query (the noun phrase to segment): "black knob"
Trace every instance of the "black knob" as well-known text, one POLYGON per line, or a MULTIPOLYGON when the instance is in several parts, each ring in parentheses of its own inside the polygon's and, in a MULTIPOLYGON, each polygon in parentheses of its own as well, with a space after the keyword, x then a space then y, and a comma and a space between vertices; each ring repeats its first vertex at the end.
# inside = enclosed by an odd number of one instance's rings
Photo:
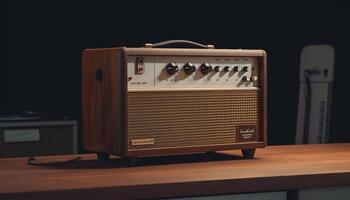
POLYGON ((239 70, 239 66, 235 66, 233 69, 234 72, 238 72, 239 70))
POLYGON ((216 66, 215 68, 214 66, 214 71, 217 72, 221 71, 220 70, 220 66, 216 66))
POLYGON ((166 66, 166 70, 169 75, 174 75, 177 71, 178 73, 179 68, 178 67, 175 63, 170 63, 166 66))
POLYGON ((186 74, 191 74, 196 71, 196 67, 191 63, 186 63, 183 67, 186 74))
POLYGON ((243 72, 247 72, 248 71, 248 67, 246 66, 244 66, 242 70, 243 72))
POLYGON ((242 81, 244 81, 244 82, 248 81, 248 79, 245 75, 243 78, 242 76, 242 81))
POLYGON ((203 63, 200 68, 201 72, 205 75, 212 71, 212 66, 211 68, 210 64, 206 63, 203 63))
POLYGON ((224 68, 224 72, 228 72, 229 70, 229 66, 225 66, 224 68))

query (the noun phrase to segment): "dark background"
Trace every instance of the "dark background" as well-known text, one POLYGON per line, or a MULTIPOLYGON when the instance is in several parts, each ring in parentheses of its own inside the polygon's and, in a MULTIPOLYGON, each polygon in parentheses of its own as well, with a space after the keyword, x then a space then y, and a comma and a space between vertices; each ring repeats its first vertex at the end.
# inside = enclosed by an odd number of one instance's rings
POLYGON ((0 111, 5 112, 12 111, 35 110, 66 115, 79 120, 81 116, 81 53, 84 48, 126 46, 140 47, 147 42, 155 42, 172 39, 186 39, 208 44, 213 44, 218 48, 262 48, 268 52, 269 80, 269 144, 294 144, 297 112, 299 60, 301 50, 305 45, 316 44, 331 44, 336 50, 336 60, 334 90, 331 120, 331 142, 343 142, 350 141, 349 115, 350 111, 349 85, 348 80, 350 69, 348 50, 350 42, 350 4, 345 1, 252 1, 218 0, 206 2, 202 1, 150 1, 127 1, 123 2, 102 0, 97 1, 83 0, 60 1, 56 0, 45 1, 41 0, 1 1, 1 71, 0 111))

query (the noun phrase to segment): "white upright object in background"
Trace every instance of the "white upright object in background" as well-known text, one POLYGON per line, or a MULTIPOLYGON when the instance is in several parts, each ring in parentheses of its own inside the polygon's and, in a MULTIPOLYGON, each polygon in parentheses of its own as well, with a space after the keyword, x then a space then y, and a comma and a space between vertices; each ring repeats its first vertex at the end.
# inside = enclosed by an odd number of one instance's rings
POLYGON ((298 113, 297 119, 296 140, 296 144, 309 143, 327 143, 328 139, 330 115, 332 92, 332 88, 334 69, 334 50, 332 46, 328 45, 313 45, 304 47, 301 54, 300 71, 300 75, 298 113))

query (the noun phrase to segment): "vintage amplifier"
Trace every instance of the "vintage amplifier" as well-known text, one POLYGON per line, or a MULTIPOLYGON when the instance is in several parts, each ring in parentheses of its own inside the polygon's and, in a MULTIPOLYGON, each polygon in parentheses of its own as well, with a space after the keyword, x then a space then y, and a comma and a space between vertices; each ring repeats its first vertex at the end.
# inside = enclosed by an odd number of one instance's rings
POLYGON ((82 79, 83 121, 83 144, 85 149, 96 153, 100 159, 108 158, 109 154, 130 158, 160 155, 202 152, 213 152, 223 150, 241 149, 244 158, 253 158, 255 149, 265 147, 267 139, 267 62, 265 50, 221 49, 216 49, 211 45, 194 44, 204 48, 160 48, 161 43, 156 45, 149 44, 141 48, 129 48, 125 47, 113 48, 85 49, 82 55, 83 73, 82 79))

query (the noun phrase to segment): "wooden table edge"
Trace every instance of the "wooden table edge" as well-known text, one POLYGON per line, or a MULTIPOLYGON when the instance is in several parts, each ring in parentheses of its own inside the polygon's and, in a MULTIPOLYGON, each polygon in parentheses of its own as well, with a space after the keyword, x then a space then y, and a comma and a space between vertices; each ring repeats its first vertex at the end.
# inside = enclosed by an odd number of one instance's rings
POLYGON ((57 199, 70 198, 99 199, 149 199, 160 198, 197 196, 210 195, 244 193, 260 192, 281 191, 300 189, 323 187, 339 186, 344 185, 350 185, 350 172, 342 172, 338 173, 331 173, 317 174, 299 175, 281 176, 267 177, 251 178, 233 179, 200 181, 188 182, 166 183, 159 184, 137 185, 112 187, 90 188, 82 188, 63 190, 43 191, 16 193, 0 193, 0 199, 10 199, 14 200, 19 199, 57 199))

